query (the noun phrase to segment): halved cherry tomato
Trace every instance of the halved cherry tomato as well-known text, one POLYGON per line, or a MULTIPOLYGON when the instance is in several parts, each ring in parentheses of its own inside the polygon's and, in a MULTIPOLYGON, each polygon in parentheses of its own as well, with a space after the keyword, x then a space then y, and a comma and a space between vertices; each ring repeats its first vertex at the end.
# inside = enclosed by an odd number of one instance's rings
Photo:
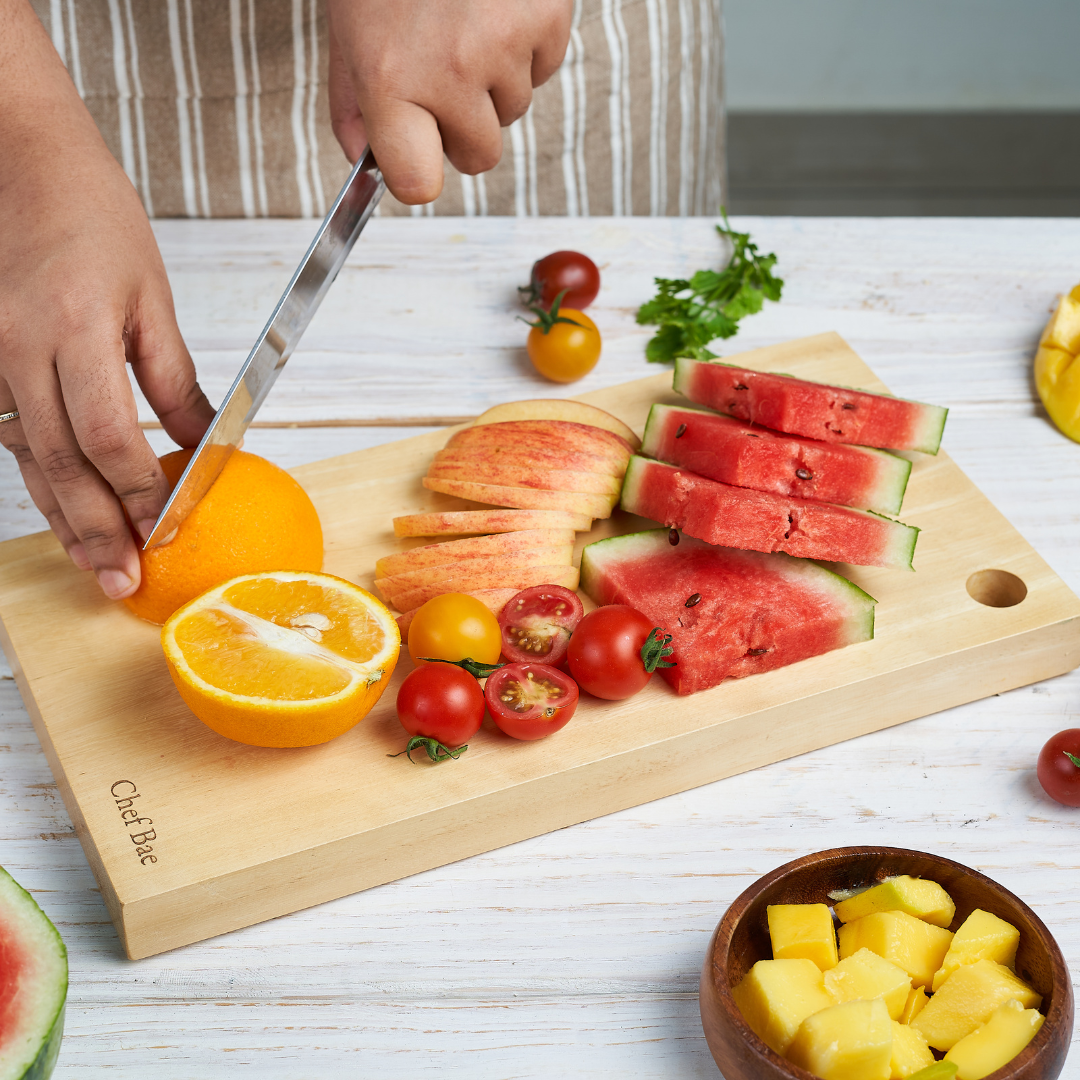
POLYGON ((503 732, 517 739, 529 741, 543 738, 561 729, 573 717, 579 698, 578 685, 561 670, 542 664, 529 662, 503 666, 488 677, 484 693, 488 708, 494 722, 503 732))
POLYGON ((537 371, 550 380, 563 383, 575 381, 585 376, 597 365, 601 351, 601 335, 592 320, 581 311, 560 306, 551 310, 558 318, 566 321, 556 321, 545 331, 541 325, 534 324, 527 337, 526 348, 529 357, 537 371))
POLYGON ((433 740, 451 749, 463 746, 480 729, 485 710, 485 697, 476 679, 461 668, 445 663, 430 663, 416 668, 402 682, 397 698, 397 714, 402 725, 410 735, 433 740))
POLYGON ((1058 802, 1071 807, 1080 807, 1080 729, 1075 728, 1062 731, 1053 736, 1044 746, 1038 758, 1037 773, 1040 784, 1049 796, 1058 802))
POLYGON ((421 665, 424 657, 456 661, 469 657, 484 663, 496 663, 499 659, 502 642, 498 620, 488 607, 476 598, 463 593, 445 593, 426 602, 416 613, 409 627, 408 648, 414 664, 421 665))
POLYGON ((584 615, 584 608, 578 596, 569 589, 555 585, 538 585, 522 591, 505 604, 499 617, 502 639, 502 654, 512 663, 537 662, 556 667, 564 658, 571 635, 584 615))
POLYGON ((656 666, 672 666, 664 658, 672 651, 666 646, 669 639, 644 614, 626 605, 609 605, 590 612, 582 620, 570 640, 567 659, 570 672, 581 688, 596 697, 608 700, 622 700, 639 692, 649 681, 656 666))
POLYGON ((578 252, 563 250, 554 252, 535 262, 532 268, 530 286, 522 290, 530 303, 537 303, 549 308, 559 293, 565 291, 564 304, 579 311, 594 302, 600 287, 600 273, 595 263, 588 257, 578 252))

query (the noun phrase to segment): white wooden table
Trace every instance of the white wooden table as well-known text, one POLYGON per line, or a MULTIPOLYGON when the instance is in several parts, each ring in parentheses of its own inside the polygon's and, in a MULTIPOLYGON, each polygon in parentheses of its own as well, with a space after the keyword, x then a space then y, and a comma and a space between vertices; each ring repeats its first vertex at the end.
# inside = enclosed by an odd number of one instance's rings
MULTIPOLYGON (((799 854, 835 845, 881 843, 934 851, 977 867, 1025 898, 1055 933, 1074 972, 1080 972, 1080 815, 1045 798, 1033 773, 1038 749, 1053 732, 1080 724, 1080 675, 1075 674, 959 708, 147 960, 125 961, 8 669, 0 667, 0 862, 34 894, 68 942, 71 973, 66 1036, 56 1076, 188 1078, 471 1077, 689 1078, 718 1076, 701 1034, 695 989, 708 936, 729 902, 759 875, 799 854)), ((504 400, 593 389, 650 373, 632 312, 649 295, 652 275, 676 276, 717 261, 720 249, 709 223, 699 220, 375 219, 265 406, 246 446, 287 466, 391 440, 504 400), (605 285, 593 315, 605 336, 604 356, 592 376, 571 388, 553 388, 528 368, 514 290, 536 257, 562 246, 589 251, 602 267, 605 285)), ((1080 448, 1053 430, 1033 395, 1028 362, 1054 296, 1080 280, 1080 222, 1075 220, 757 219, 738 221, 780 258, 785 300, 746 322, 726 353, 831 329, 841 332, 896 393, 950 406, 944 446, 1074 589, 1080 591, 1080 448)), ((174 286, 181 322, 212 400, 219 399, 311 235, 310 222, 162 222, 156 228, 174 286)), ((0 457, 0 540, 44 528, 7 455, 0 457)), ((1063 1076, 1080 1079, 1080 1050, 1075 1043, 1063 1076)))

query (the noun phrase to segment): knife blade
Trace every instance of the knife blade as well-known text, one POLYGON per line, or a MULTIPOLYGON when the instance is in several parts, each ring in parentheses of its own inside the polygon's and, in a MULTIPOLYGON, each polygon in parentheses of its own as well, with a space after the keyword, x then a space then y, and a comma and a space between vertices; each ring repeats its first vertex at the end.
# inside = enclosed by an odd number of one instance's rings
POLYGON ((386 188, 370 148, 358 160, 245 361, 143 546, 144 550, 166 543, 210 487, 237 446, 326 294, 386 188))

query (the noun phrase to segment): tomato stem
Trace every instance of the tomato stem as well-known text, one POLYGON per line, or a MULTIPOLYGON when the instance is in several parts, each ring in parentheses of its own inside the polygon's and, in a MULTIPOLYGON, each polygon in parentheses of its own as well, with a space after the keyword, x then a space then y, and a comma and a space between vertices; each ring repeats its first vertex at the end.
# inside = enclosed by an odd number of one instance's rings
POLYGON ((421 661, 444 663, 459 667, 477 679, 486 678, 500 668, 506 666, 502 663, 494 664, 487 664, 475 661, 467 657, 459 661, 453 661, 441 658, 420 657, 421 661))
POLYGON ((447 747, 436 739, 420 736, 415 736, 410 739, 405 750, 398 753, 386 755, 392 758, 405 754, 411 763, 416 763, 411 756, 411 752, 421 746, 425 749, 430 760, 435 763, 451 759, 455 760, 468 749, 468 744, 452 749, 447 747))
POLYGON ((654 627, 650 632, 641 649, 641 657, 647 672, 652 673, 659 667, 667 668, 677 666, 676 662, 667 661, 665 658, 673 653, 673 649, 669 645, 672 639, 671 635, 665 633, 660 627, 654 627))
POLYGON ((1072 764, 1078 768, 1080 768, 1080 756, 1075 755, 1066 750, 1061 751, 1068 757, 1072 764))
POLYGON ((530 322, 519 315, 517 318, 533 328, 540 329, 543 334, 547 335, 554 325, 558 323, 570 324, 588 330, 583 324, 559 314, 561 303, 569 289, 564 289, 556 297, 551 306, 550 311, 545 311, 541 306, 532 306, 528 309, 538 316, 536 322, 530 322))

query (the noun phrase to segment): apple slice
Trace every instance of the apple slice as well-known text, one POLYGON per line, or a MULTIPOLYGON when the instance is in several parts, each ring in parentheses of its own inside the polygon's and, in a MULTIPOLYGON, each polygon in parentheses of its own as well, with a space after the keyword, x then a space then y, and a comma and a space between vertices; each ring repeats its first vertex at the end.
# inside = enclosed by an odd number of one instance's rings
POLYGON ((435 566, 478 557, 512 557, 528 549, 568 546, 573 545, 575 534, 571 529, 536 529, 504 533, 420 546, 379 559, 375 564, 376 577, 381 578, 427 566, 435 566))
POLYGON ((422 482, 424 487, 430 490, 492 505, 525 509, 541 509, 562 510, 589 515, 595 518, 608 518, 618 500, 618 495, 602 495, 598 494, 547 490, 515 486, 497 485, 452 479, 425 477, 422 482))
POLYGON ((517 466, 476 462, 465 464, 460 464, 443 461, 433 463, 428 472, 429 477, 475 481, 490 484, 618 496, 622 486, 621 480, 615 476, 599 473, 537 467, 517 466))
POLYGON ((398 595, 392 603, 400 610, 408 611, 418 607, 433 597, 444 593, 502 588, 511 588, 518 591, 540 584, 557 584, 573 590, 577 589, 579 582, 579 572, 576 567, 563 565, 494 569, 474 572, 459 578, 448 578, 438 583, 418 587, 398 595))
POLYGON ((490 408, 473 422, 475 426, 518 420, 561 420, 601 428, 616 434, 627 441, 635 451, 640 447, 640 439, 626 424, 611 414, 594 406, 570 399, 533 399, 502 404, 490 408))
POLYGON ((587 514, 559 510, 497 509, 438 512, 397 516, 393 520, 396 537, 419 537, 484 535, 536 529, 568 529, 577 532, 590 531, 593 519, 587 514))
POLYGON ((605 430, 564 421, 548 420, 512 421, 462 429, 452 435, 446 444, 447 448, 455 447, 496 446, 506 449, 524 448, 528 446, 548 446, 552 451, 578 450, 613 461, 621 461, 631 455, 632 449, 629 443, 619 436, 605 430))
POLYGON ((436 452, 434 461, 462 464, 475 463, 497 464, 507 466, 541 467, 586 472, 593 472, 621 478, 625 472, 625 466, 622 462, 575 450, 562 450, 556 451, 545 445, 515 444, 511 446, 450 447, 436 452))
MULTIPOLYGON (((474 590, 464 593, 478 599, 488 607, 497 618, 501 613, 503 608, 520 590, 515 587, 508 588, 495 588, 474 590)), ((412 621, 419 609, 418 605, 398 616, 397 621, 403 641, 407 639, 408 631, 412 621)))

